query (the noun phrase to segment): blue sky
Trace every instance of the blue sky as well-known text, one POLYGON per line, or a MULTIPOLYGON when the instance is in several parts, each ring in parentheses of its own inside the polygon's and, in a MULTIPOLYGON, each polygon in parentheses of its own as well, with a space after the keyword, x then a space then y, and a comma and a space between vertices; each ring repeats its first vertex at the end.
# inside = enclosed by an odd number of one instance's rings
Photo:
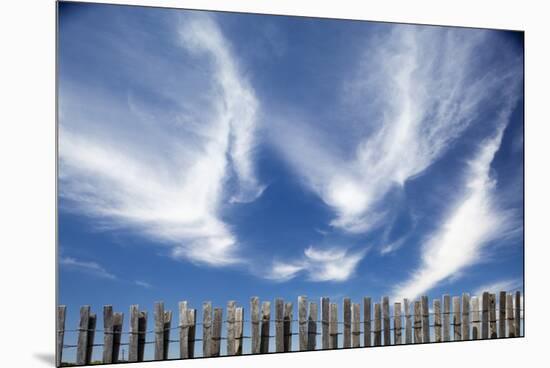
POLYGON ((151 311, 154 300, 164 300, 173 311, 181 299, 198 308, 206 299, 221 307, 231 298, 247 308, 251 295, 266 299, 328 296, 337 301, 348 295, 358 302, 362 296, 416 297, 521 288, 523 283, 523 34, 515 32, 162 9, 90 4, 60 3, 59 20, 59 303, 69 306, 68 324, 76 326, 79 305, 90 304, 98 314, 105 303, 125 312, 132 303, 151 311))

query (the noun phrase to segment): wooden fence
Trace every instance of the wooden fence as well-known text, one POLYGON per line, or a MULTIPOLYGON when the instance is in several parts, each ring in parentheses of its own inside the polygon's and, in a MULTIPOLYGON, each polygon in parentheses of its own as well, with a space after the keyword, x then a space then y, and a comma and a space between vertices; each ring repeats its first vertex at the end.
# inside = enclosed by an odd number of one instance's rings
POLYGON ((154 360, 167 360, 171 344, 179 344, 179 354, 173 358, 214 357, 222 355, 222 340, 225 347, 225 355, 242 355, 245 340, 250 340, 250 354, 327 349, 484 339, 522 336, 521 322, 523 318, 521 292, 513 294, 501 291, 498 296, 485 291, 480 298, 465 293, 461 296, 443 295, 442 299, 434 299, 430 312, 428 297, 424 296, 415 301, 406 299, 394 303, 391 314, 389 298, 384 296, 379 303, 372 304, 371 297, 364 297, 362 304, 352 302, 350 298, 343 298, 342 314, 343 320, 339 321, 338 305, 324 296, 320 301, 320 317, 317 303, 308 301, 304 295, 297 298, 297 320, 293 316, 293 303, 277 298, 274 304, 274 319, 270 300, 261 302, 257 296, 250 299, 250 319, 246 321, 244 308, 231 301, 227 303, 224 320, 223 308, 213 308, 211 301, 202 304, 202 322, 198 321, 197 310, 189 307, 186 301, 179 302, 179 318, 176 326, 172 327, 172 312, 165 310, 163 301, 154 304, 154 321, 151 329, 147 330, 148 314, 136 305, 130 306, 128 332, 123 329, 124 315, 108 305, 103 308, 103 329, 96 329, 97 315, 87 306, 81 307, 79 328, 74 330, 65 330, 66 306, 57 306, 57 365, 62 366, 63 352, 67 349, 76 348, 75 361, 64 365, 86 365, 92 363, 92 355, 94 347, 102 347, 102 363, 133 362, 144 361, 145 345, 154 345, 154 360), (75 332, 79 336, 75 345, 63 345, 66 332, 75 332), (103 343, 95 344, 94 337, 96 332, 103 332, 103 343), (120 359, 121 346, 127 347, 128 355, 126 360, 120 359), (249 336, 244 335, 245 323, 249 323, 249 336), (201 342, 202 352, 196 351, 195 342, 201 342), (123 343, 121 337, 128 334, 127 342, 123 343), (154 334, 154 339, 147 341, 146 336, 154 334), (298 336, 297 343, 293 346, 293 336, 298 336), (198 326, 202 331, 202 336, 197 336, 198 326), (172 339, 172 332, 177 335, 178 339, 172 339), (297 322, 297 332, 292 331, 297 322))

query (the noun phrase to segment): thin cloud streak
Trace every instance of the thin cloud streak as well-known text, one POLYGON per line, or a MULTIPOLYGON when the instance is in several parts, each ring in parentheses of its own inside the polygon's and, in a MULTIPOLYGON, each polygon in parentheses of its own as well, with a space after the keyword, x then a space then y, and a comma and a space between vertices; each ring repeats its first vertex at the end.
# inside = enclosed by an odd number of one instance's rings
MULTIPOLYGON (((176 112, 176 122, 183 121, 184 125, 173 124, 156 110, 142 103, 138 109, 130 98, 126 104, 117 103, 116 97, 110 100, 92 89, 88 90, 68 84, 66 89, 61 88, 60 105, 59 149, 60 161, 60 195, 71 202, 71 209, 91 216, 110 227, 132 228, 170 247, 174 257, 212 266, 225 266, 245 262, 240 255, 237 240, 230 227, 221 220, 221 212, 228 201, 249 202, 257 198, 263 190, 255 176, 252 157, 255 145, 258 104, 253 90, 241 74, 227 42, 214 20, 205 16, 184 16, 176 26, 181 48, 211 67, 211 72, 204 75, 207 80, 193 81, 201 75, 182 76, 182 96, 168 96, 180 110, 176 112), (228 187, 228 178, 236 177, 236 186, 228 187), (86 101, 86 107, 81 106, 82 101, 86 101)), ((162 70, 156 69, 145 80, 154 82, 162 70)), ((148 85, 150 92, 156 93, 156 85, 148 85)))
POLYGON ((335 247, 322 249, 318 249, 311 246, 304 250, 304 254, 301 261, 293 263, 277 261, 274 262, 269 273, 265 278, 276 281, 287 281, 293 279, 301 273, 306 273, 308 281, 321 282, 331 281, 336 282, 341 282, 346 281, 353 276, 355 270, 360 262, 366 254, 366 250, 351 252, 349 250, 335 247))
POLYGON ((464 268, 479 262, 482 258, 484 247, 493 240, 498 239, 503 232, 510 227, 510 221, 505 212, 500 210, 494 196, 496 181, 491 175, 491 163, 500 146, 504 129, 510 112, 504 111, 501 117, 502 121, 494 136, 483 142, 476 157, 468 163, 467 177, 465 183, 466 190, 445 217, 443 221, 436 231, 427 237, 427 241, 421 250, 421 264, 412 274, 410 278, 393 289, 393 295, 397 298, 405 297, 414 298, 429 290, 441 282, 459 274, 464 268))
POLYGON ((522 289, 523 285, 523 280, 519 279, 503 279, 505 280, 500 280, 492 283, 483 285, 474 290, 471 294, 481 296, 483 292, 497 293, 503 291, 511 292, 522 289))
POLYGON ((74 270, 92 275, 101 278, 112 280, 116 280, 117 278, 115 275, 109 272, 99 264, 95 262, 83 261, 70 257, 65 257, 60 259, 59 264, 64 267, 74 270))

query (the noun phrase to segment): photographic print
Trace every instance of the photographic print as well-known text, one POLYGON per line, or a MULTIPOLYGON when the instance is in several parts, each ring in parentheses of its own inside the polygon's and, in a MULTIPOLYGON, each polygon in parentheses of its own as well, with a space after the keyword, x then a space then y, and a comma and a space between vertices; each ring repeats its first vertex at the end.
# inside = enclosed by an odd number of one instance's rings
POLYGON ((56 366, 86 365, 353 348, 361 348, 366 357, 370 347, 518 337, 524 336, 524 91, 524 33, 520 31, 335 19, 60 1, 57 5, 57 283, 56 366))

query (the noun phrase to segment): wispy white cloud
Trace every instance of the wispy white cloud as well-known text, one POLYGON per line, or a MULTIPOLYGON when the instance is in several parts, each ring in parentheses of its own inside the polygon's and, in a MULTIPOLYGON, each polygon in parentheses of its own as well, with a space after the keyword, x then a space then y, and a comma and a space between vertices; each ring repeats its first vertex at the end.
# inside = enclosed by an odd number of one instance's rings
POLYGON ((96 277, 113 280, 118 279, 115 275, 109 272, 99 264, 95 262, 84 261, 80 260, 70 257, 64 257, 60 259, 59 264, 64 267, 74 270, 92 275, 96 277))
POLYGON ((503 291, 511 292, 522 289, 523 285, 523 280, 519 279, 505 279, 482 285, 473 291, 473 295, 481 296, 483 292, 497 293, 503 291))
MULTIPOLYGON (((144 73, 134 76, 144 83, 143 88, 158 100, 170 102, 173 111, 169 114, 145 101, 136 102, 133 98, 120 99, 107 91, 65 82, 61 83, 59 144, 60 166, 60 195, 71 202, 71 208, 94 217, 103 225, 111 227, 131 227, 171 247, 173 256, 213 266, 223 266, 242 262, 236 237, 228 225, 220 219, 224 206, 231 201, 244 202, 255 200, 263 190, 256 177, 252 158, 256 140, 257 115, 259 107, 254 91, 241 73, 229 46, 214 19, 203 15, 182 17, 176 27, 180 50, 206 67, 208 73, 181 73, 149 67, 155 63, 148 63, 141 69, 144 73)), ((140 62, 140 54, 128 64, 140 62)), ((134 55, 129 51, 124 57, 134 55)))
POLYGON ((136 280, 134 281, 135 285, 148 289, 149 289, 153 286, 149 283, 144 281, 138 280, 136 280))
POLYGON ((381 37, 368 49, 353 80, 346 84, 344 96, 346 107, 355 110, 361 121, 358 129, 356 119, 337 123, 324 130, 315 117, 286 117, 272 124, 272 141, 310 189, 335 211, 333 226, 355 233, 365 232, 380 224, 390 212, 384 200, 393 189, 402 187, 407 180, 421 173, 445 153, 452 144, 479 116, 480 107, 514 81, 515 74, 504 68, 495 68, 482 73, 476 56, 486 43, 485 33, 435 29, 409 26, 381 37), (346 131, 355 136, 343 138, 346 131), (344 128, 339 128, 340 124, 348 124, 344 128))
POLYGON ((483 250, 487 244, 501 236, 511 225, 510 219, 505 211, 501 210, 494 196, 496 181, 491 175, 491 163, 500 146, 504 130, 510 113, 509 108, 504 110, 501 115, 501 123, 493 137, 485 140, 482 144, 475 158, 469 162, 465 183, 465 190, 449 211, 440 225, 427 239, 421 250, 421 263, 408 280, 398 285, 393 291, 394 297, 405 297, 414 298, 429 290, 441 282, 459 274, 464 268, 479 262, 483 259, 483 250))
POLYGON ((333 281, 340 282, 348 280, 353 274, 359 263, 366 254, 366 250, 352 252, 346 249, 334 247, 321 249, 310 246, 304 250, 304 254, 301 260, 294 262, 284 262, 278 261, 274 262, 266 278, 277 281, 287 281, 295 277, 301 273, 305 273, 310 281, 320 282, 327 281, 333 281))

